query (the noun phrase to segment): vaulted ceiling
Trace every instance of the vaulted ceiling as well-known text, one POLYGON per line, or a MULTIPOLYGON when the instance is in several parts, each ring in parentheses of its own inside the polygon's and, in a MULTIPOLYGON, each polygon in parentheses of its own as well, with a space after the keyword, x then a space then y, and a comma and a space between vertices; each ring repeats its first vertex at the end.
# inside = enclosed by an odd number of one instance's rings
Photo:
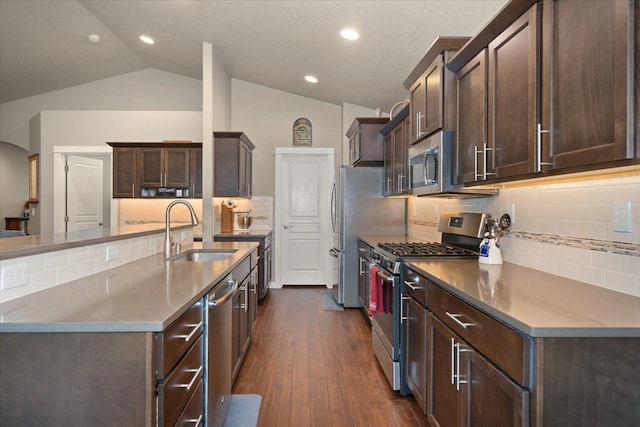
POLYGON ((154 68, 198 79, 202 73, 202 41, 210 42, 230 77, 339 105, 346 102, 387 111, 396 102, 409 97, 401 84, 438 36, 472 36, 505 4, 507 0, 337 1, 304 0, 285 1, 147 0, 143 1, 65 0, 0 0, 0 102, 6 102, 147 68, 154 68), (352 43, 339 37, 339 31, 347 26, 360 31, 360 39, 352 43), (155 44, 147 45, 138 40, 141 33, 155 38, 155 44), (314 74, 320 81, 313 86, 302 79, 307 74, 314 74), (89 43, 89 34, 100 35, 100 43, 89 43))

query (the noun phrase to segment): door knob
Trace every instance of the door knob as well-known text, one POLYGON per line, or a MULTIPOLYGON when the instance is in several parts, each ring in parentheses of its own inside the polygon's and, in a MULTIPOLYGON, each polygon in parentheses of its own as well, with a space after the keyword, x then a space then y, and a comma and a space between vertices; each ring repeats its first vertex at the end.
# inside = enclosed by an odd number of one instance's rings
POLYGON ((289 225, 284 225, 284 229, 289 229, 289 225))
POLYGON ((104 226, 103 225, 103 222, 99 222, 98 225, 100 227, 104 226))

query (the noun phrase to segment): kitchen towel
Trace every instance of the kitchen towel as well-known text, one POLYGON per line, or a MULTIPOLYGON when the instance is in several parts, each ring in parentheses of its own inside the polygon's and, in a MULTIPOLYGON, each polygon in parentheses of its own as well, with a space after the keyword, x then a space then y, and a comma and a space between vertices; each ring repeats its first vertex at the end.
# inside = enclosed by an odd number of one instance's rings
POLYGON ((371 266, 370 271, 370 287, 369 310, 369 314, 374 315, 372 314, 384 312, 384 303, 383 286, 382 279, 378 275, 379 270, 376 266, 371 266))

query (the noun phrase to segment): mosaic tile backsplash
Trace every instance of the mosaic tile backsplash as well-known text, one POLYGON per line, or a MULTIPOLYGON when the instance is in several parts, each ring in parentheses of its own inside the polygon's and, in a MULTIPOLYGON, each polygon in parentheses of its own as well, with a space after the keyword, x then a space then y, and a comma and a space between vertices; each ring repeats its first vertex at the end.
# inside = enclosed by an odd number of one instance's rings
POLYGON ((437 241, 441 239, 437 229, 439 213, 460 211, 491 213, 495 218, 509 211, 514 212, 513 224, 501 240, 503 256, 506 261, 578 280, 617 291, 640 297, 640 174, 629 176, 535 185, 501 189, 498 196, 486 199, 458 199, 408 198, 408 235, 418 238, 437 241), (631 202, 632 233, 614 232, 614 202, 631 202))

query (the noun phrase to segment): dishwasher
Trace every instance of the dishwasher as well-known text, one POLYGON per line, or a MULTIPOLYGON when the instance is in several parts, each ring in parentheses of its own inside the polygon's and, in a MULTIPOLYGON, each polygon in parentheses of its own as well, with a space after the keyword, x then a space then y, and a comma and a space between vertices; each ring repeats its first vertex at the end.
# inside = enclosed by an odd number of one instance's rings
POLYGON ((228 411, 231 399, 232 377, 232 318, 233 314, 232 305, 232 300, 238 289, 238 282, 229 274, 210 291, 207 298, 208 304, 208 323, 207 332, 208 336, 207 353, 207 389, 205 399, 206 403, 207 427, 218 427, 223 425, 228 411))

